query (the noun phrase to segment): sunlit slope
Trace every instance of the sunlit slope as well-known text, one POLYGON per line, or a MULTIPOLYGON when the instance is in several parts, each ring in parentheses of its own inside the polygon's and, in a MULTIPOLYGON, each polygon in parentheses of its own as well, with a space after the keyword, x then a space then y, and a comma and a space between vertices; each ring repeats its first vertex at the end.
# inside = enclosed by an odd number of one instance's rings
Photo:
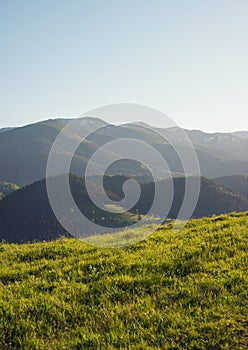
POLYGON ((0 349, 108 349, 247 349, 248 345, 248 291, 247 260, 248 238, 248 213, 243 213, 190 221, 181 232, 173 232, 171 223, 162 227, 148 239, 128 248, 116 249, 97 248, 73 239, 60 239, 59 241, 26 245, 0 245, 0 349))

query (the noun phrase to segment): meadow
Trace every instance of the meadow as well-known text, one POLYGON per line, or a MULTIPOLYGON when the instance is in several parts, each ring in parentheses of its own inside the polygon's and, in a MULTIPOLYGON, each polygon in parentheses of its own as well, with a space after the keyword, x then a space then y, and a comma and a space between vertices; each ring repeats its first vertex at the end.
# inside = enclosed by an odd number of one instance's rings
MULTIPOLYGON (((63 238, 55 241, 19 245, 0 243, 0 350, 44 350, 94 349, 98 350, 125 349, 143 350, 156 349, 212 349, 248 349, 248 276, 247 272, 248 260, 248 213, 234 214, 192 220, 180 231, 173 231, 173 222, 161 226, 147 239, 128 247, 115 249, 107 248, 98 248, 75 239, 63 238)), ((140 229, 132 235, 142 233, 140 229)))

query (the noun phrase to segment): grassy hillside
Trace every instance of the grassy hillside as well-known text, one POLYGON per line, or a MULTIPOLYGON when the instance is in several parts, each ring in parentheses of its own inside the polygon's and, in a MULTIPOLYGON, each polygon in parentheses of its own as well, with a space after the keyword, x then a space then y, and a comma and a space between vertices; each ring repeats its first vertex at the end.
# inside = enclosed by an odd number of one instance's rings
POLYGON ((183 349, 248 349, 248 278, 247 271, 248 229, 248 213, 189 221, 181 232, 173 232, 170 223, 162 227, 147 240, 127 248, 117 249, 96 248, 74 239, 64 239, 54 242, 25 245, 9 245, 4 243, 0 245, 0 346, 1 350, 18 349, 30 350, 81 349, 183 349))

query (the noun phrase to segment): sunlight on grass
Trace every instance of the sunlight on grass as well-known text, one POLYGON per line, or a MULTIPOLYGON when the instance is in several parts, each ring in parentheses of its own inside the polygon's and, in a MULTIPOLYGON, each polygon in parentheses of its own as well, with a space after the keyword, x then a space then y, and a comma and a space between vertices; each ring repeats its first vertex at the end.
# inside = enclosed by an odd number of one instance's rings
MULTIPOLYGON (((247 272, 248 260, 248 213, 234 214, 189 221, 182 231, 174 232, 172 222, 159 227, 149 238, 131 246, 118 249, 98 248, 75 239, 63 238, 57 241, 22 245, 0 243, 0 350, 47 350, 92 349, 98 350, 127 349, 141 350, 145 349, 182 350, 221 349, 240 350, 248 348, 248 276, 247 272)), ((117 233, 119 242, 146 237, 148 225, 135 231, 129 230, 117 233)), ((100 236, 104 244, 111 245, 112 235, 100 236)))
POLYGON ((89 244, 94 245, 100 247, 111 248, 115 248, 129 246, 146 239, 153 233, 155 232, 159 225, 153 224, 148 224, 150 225, 145 225, 141 227, 135 228, 125 228, 124 230, 116 232, 111 234, 107 234, 92 236, 83 239, 83 241, 89 244))

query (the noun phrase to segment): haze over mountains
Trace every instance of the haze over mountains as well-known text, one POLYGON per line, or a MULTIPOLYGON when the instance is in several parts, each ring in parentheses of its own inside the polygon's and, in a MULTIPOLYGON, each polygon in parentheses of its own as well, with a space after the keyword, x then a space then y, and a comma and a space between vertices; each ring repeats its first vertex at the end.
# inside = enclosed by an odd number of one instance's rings
MULTIPOLYGON (((0 132, 0 180, 21 185, 28 184, 45 177, 47 160, 50 150, 55 139, 60 131, 69 121, 68 119, 54 119, 12 129, 5 129, 0 132)), ((109 141, 125 137, 133 138, 145 141, 157 149, 165 157, 171 171, 177 173, 183 173, 183 168, 174 149, 164 140, 167 139, 180 147, 187 150, 188 145, 182 134, 178 128, 165 129, 147 128, 142 125, 135 125, 129 124, 118 126, 110 125, 97 118, 84 118, 84 127, 91 131, 92 125, 96 125, 103 128, 89 137, 88 142, 81 145, 73 159, 71 169, 76 175, 82 176, 89 158, 100 146, 109 141), (164 137, 158 135, 156 131, 159 131, 164 137)), ((243 175, 248 174, 248 140, 246 132, 236 133, 218 133, 210 134, 195 130, 185 130, 186 135, 190 138, 196 150, 199 161, 202 176, 213 178, 229 175, 243 175)), ((113 166, 109 171, 111 174, 121 173, 127 174, 140 172, 143 176, 143 170, 136 164, 126 161, 124 165, 120 163, 113 166)), ((80 135, 68 135, 68 138, 80 137, 80 135)), ((57 152, 67 152, 64 148, 57 152)), ((105 158, 111 156, 106 153, 105 158)))
MULTIPOLYGON (((126 159, 115 162, 108 168, 104 178, 106 192, 110 199, 116 202, 116 207, 123 196, 123 183, 130 178, 135 178, 141 185, 141 195, 139 201, 132 207, 128 213, 121 214, 113 214, 103 210, 98 210, 91 201, 86 191, 83 177, 88 161, 100 147, 110 141, 128 138, 143 141, 158 150, 167 162, 170 173, 173 177, 174 195, 172 205, 167 217, 172 219, 177 217, 185 193, 185 175, 190 179, 193 188, 197 181, 193 171, 185 173, 181 161, 172 145, 174 145, 187 156, 189 149, 188 137, 191 141, 198 157, 201 174, 201 187, 199 199, 192 217, 200 217, 236 211, 248 211, 248 132, 244 131, 229 133, 206 133, 196 130, 183 130, 179 128, 161 129, 149 126, 143 123, 117 125, 111 125, 98 118, 83 118, 80 125, 89 132, 95 127, 100 128, 81 143, 72 159, 70 173, 71 189, 78 207, 89 219, 106 227, 125 227, 135 222, 149 211, 154 196, 154 185, 149 170, 142 164, 133 160, 126 159)), ((0 238, 10 242, 20 242, 55 239, 67 233, 54 216, 48 200, 45 181, 48 156, 52 146, 58 134, 70 120, 66 119, 53 119, 21 127, 0 129, 0 238)), ((112 157, 118 150, 110 149, 103 152, 102 159, 111 163, 112 157)), ((70 157, 65 144, 55 150, 58 157, 70 157)), ((76 139, 83 140, 79 132, 68 132, 66 136, 68 141, 76 139)), ((164 189, 169 188, 167 179, 158 181, 158 188, 164 189)), ((101 189, 95 185, 95 195, 101 199, 101 189)), ((52 181, 60 181, 62 174, 56 174, 52 181)), ((155 166, 157 173, 169 171, 155 166)), ((94 162, 93 167, 97 168, 99 164, 94 162)), ((86 231, 91 231, 89 226, 86 231)))
POLYGON ((228 188, 244 197, 248 199, 248 176, 246 175, 229 175, 231 176, 227 176, 216 178, 215 181, 216 182, 228 188))

